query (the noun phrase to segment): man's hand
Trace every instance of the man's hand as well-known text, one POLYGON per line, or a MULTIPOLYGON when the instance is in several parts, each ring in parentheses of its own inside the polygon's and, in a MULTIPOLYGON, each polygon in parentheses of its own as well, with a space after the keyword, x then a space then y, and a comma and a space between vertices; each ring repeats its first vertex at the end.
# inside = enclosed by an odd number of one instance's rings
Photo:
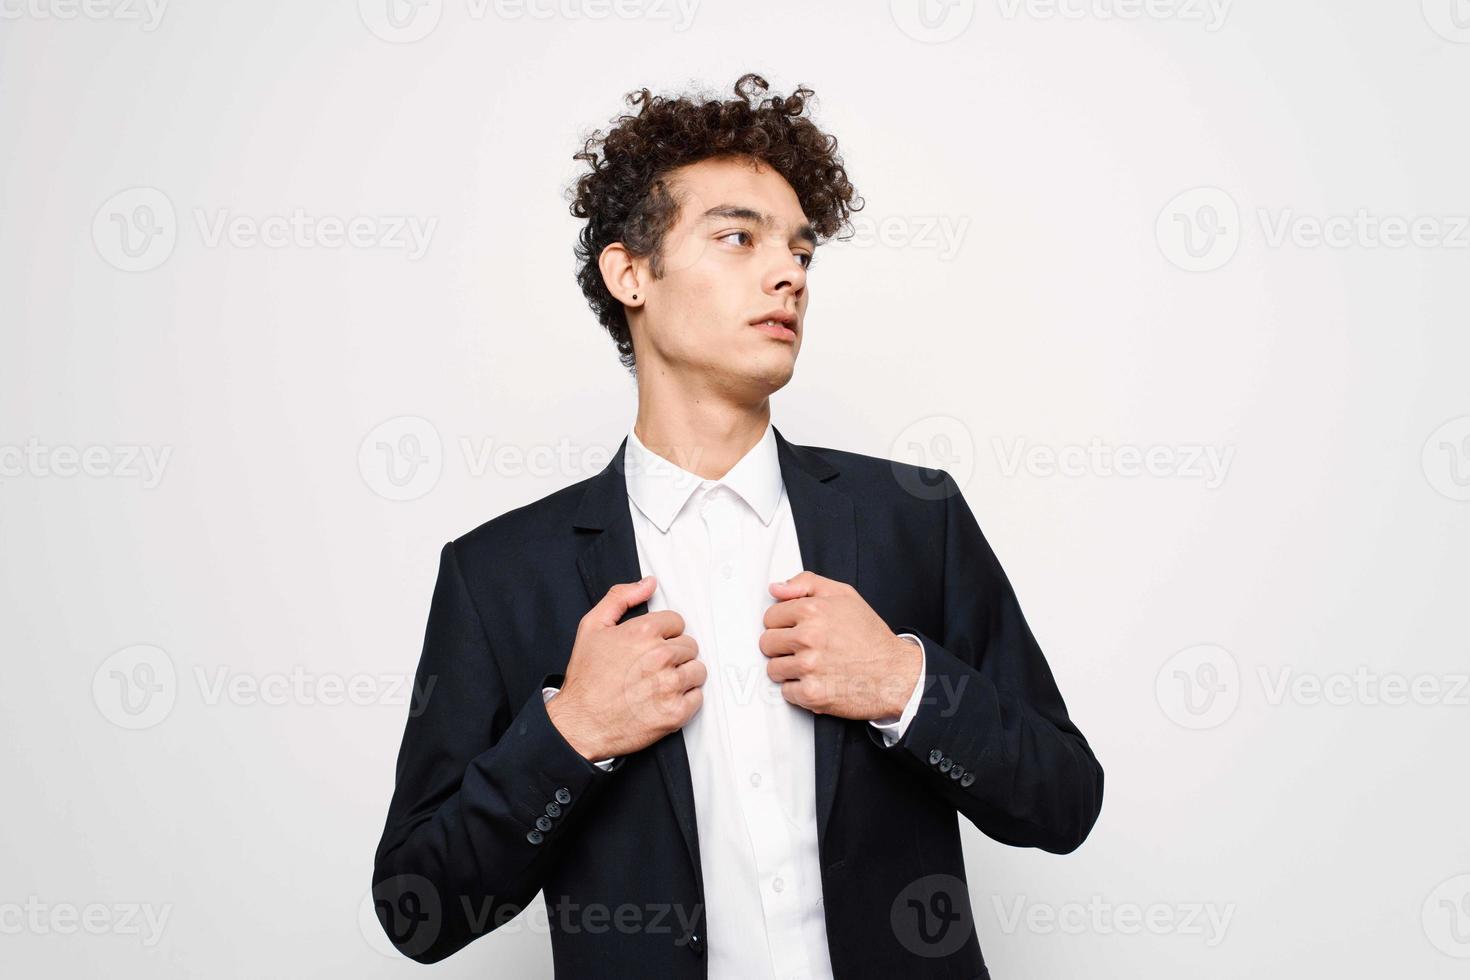
POLYGON ((695 638, 684 634, 685 621, 673 610, 649 612, 618 624, 628 609, 650 598, 657 585, 652 575, 638 582, 617 584, 581 619, 561 690, 546 705, 549 718, 571 746, 589 761, 626 755, 643 748, 684 725, 701 707, 707 668, 698 658, 695 638))
POLYGON ((895 635, 852 586, 805 570, 786 582, 772 583, 769 588, 778 601, 764 613, 759 649, 768 657, 767 674, 780 685, 784 699, 816 713, 860 720, 880 719, 899 716, 918 680, 923 653, 919 646, 895 635))

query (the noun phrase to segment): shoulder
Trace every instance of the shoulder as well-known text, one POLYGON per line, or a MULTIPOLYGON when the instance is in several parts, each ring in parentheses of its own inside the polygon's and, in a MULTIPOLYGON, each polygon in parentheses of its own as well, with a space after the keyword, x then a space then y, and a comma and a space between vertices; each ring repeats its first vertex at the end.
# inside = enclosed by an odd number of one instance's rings
POLYGON ((595 475, 554 491, 542 497, 499 514, 453 539, 450 545, 461 563, 481 567, 505 563, 506 556, 513 555, 520 561, 543 556, 554 560, 570 546, 573 522, 586 490, 595 475))
POLYGON ((829 484, 852 495, 858 503, 875 504, 907 510, 931 510, 937 505, 942 511, 944 498, 959 491, 954 480, 945 470, 837 448, 801 445, 793 447, 818 459, 837 471, 829 484))

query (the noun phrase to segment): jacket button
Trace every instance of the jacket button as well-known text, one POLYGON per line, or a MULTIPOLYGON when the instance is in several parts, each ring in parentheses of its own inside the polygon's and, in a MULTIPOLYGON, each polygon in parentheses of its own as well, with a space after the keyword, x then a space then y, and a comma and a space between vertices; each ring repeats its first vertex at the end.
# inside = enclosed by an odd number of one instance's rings
POLYGON ((563 805, 569 804, 571 800, 571 794, 567 788, 561 787, 556 790, 554 795, 557 802, 563 805))
POLYGON ((960 765, 954 765, 949 774, 952 780, 960 780, 965 774, 964 767, 960 765))
POLYGON ((944 773, 949 772, 953 765, 952 759, 945 757, 940 760, 938 764, 938 770, 944 773))
POLYGON ((704 950, 704 942, 700 935, 696 933, 691 935, 689 946, 691 950, 697 954, 702 954, 704 950))
POLYGON ((960 786, 967 788, 975 782, 975 777, 973 773, 967 773, 960 779, 960 786))
POLYGON ((560 805, 554 801, 546 803, 546 813, 549 817, 556 818, 562 814, 562 809, 560 805))
POLYGON ((527 839, 530 843, 538 845, 544 841, 544 835, 540 830, 533 829, 526 835, 527 839))
POLYGON ((930 765, 937 765, 943 757, 942 751, 937 748, 933 748, 929 754, 928 759, 930 765))
POLYGON ((548 817, 543 815, 537 818, 536 823, 537 829, 544 832, 550 831, 553 825, 552 820, 548 817))

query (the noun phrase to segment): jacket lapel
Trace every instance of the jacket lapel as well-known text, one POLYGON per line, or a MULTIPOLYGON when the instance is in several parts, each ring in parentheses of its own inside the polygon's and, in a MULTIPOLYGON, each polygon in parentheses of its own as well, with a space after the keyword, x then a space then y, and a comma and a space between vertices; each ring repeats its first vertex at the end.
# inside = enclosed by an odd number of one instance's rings
MULTIPOLYGON (((788 442, 778 430, 774 431, 783 481, 793 516, 803 568, 856 587, 856 535, 852 499, 825 483, 839 471, 823 458, 788 442)), ((608 465, 589 483, 574 519, 575 528, 599 532, 578 558, 577 567, 591 604, 599 601, 614 583, 636 581, 641 575, 627 494, 624 466, 626 435, 608 465)), ((682 729, 669 734, 650 747, 656 759, 702 893, 703 889, 692 782, 682 729)), ((828 714, 814 716, 815 791, 819 844, 821 848, 832 807, 841 760, 845 720, 828 714)), ((623 621, 648 612, 646 601, 630 608, 623 621)))
MULTIPOLYGON (((858 587, 856 553, 857 542, 853 504, 850 496, 826 483, 839 471, 821 456, 789 443, 776 429, 781 471, 795 526, 804 570, 858 587)), ((847 720, 834 715, 817 714, 814 718, 815 789, 819 850, 825 853, 825 836, 836 790, 847 720)))
MULTIPOLYGON (((601 532, 580 554, 577 565, 591 604, 598 602, 615 583, 637 581, 642 575, 638 560, 624 473, 624 459, 627 442, 626 435, 609 465, 595 477, 585 493, 574 521, 575 527, 601 532)), ((656 759, 694 869, 699 889, 703 894, 702 868, 700 862, 692 783, 682 729, 662 738, 650 748, 656 759)), ((646 600, 629 609, 621 622, 648 613, 648 606, 646 600)))

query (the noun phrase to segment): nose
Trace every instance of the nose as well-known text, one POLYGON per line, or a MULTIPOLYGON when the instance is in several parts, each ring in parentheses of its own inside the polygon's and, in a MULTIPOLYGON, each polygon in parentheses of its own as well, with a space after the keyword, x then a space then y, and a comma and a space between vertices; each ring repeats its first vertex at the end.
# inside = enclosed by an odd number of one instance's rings
POLYGON ((790 295, 799 298, 806 285, 806 270, 801 266, 799 258, 783 246, 774 250, 773 259, 764 277, 764 288, 767 293, 774 296, 790 295))

